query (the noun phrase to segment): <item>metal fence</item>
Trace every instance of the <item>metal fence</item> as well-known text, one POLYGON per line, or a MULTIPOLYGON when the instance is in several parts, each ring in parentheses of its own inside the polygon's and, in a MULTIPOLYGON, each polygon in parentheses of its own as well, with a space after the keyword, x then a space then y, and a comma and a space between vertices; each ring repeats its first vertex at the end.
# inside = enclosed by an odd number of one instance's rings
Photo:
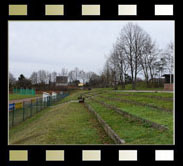
POLYGON ((42 98, 31 99, 30 101, 26 101, 18 103, 9 104, 9 127, 11 127, 21 122, 26 120, 27 118, 31 117, 35 114, 46 108, 50 106, 52 106, 56 104, 61 100, 70 94, 66 93, 64 94, 58 94, 55 96, 50 96, 42 98))

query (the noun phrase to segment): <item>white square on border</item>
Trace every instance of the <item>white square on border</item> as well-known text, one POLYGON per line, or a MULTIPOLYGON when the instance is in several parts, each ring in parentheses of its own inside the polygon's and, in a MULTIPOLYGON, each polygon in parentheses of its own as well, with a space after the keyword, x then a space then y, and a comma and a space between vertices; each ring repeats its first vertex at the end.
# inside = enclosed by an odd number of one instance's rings
POLYGON ((155 15, 173 15, 173 5, 155 5, 155 15))
POLYGON ((137 161, 137 150, 119 150, 119 161, 137 161))
POLYGON ((155 161, 173 161, 174 159, 174 151, 172 150, 155 150, 155 161))

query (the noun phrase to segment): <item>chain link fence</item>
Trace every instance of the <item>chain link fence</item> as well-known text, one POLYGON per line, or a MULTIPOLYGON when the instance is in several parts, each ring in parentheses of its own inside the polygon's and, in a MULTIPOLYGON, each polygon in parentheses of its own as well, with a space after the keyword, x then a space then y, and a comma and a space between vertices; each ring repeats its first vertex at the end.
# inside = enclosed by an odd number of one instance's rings
POLYGON ((18 103, 9 104, 9 126, 10 128, 15 125, 21 122, 26 120, 27 118, 31 117, 35 114, 46 108, 50 106, 52 106, 56 104, 61 100, 70 94, 66 93, 64 94, 58 94, 55 96, 50 96, 42 98, 31 99, 30 101, 26 101, 18 103))

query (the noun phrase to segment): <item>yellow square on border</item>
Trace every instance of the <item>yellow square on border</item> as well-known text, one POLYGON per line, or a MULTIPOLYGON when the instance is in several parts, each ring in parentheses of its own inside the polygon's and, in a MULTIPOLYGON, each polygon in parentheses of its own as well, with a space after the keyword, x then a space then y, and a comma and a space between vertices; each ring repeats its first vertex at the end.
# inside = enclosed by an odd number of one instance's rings
POLYGON ((82 5, 82 15, 100 15, 100 5, 82 5))
POLYGON ((9 15, 11 16, 20 15, 24 16, 22 15, 27 15, 27 5, 9 5, 9 15))
POLYGON ((9 161, 28 161, 28 151, 26 150, 10 150, 9 153, 9 161))
POLYGON ((45 5, 45 15, 64 15, 64 5, 45 5))

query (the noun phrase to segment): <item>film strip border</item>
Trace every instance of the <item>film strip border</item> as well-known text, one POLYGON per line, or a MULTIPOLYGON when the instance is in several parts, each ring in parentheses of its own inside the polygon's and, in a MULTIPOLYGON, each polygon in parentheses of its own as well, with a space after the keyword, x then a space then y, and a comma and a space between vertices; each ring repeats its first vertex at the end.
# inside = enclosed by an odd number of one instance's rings
MULTIPOLYGON (((115 17, 124 18, 123 16, 133 16, 133 18, 137 18, 139 16, 146 16, 143 14, 147 13, 147 16, 151 16, 157 18, 161 16, 167 17, 175 15, 174 5, 173 3, 163 4, 157 3, 152 5, 147 2, 143 5, 138 3, 116 3, 111 6, 114 9, 110 11, 108 5, 106 9, 104 9, 106 6, 100 3, 93 2, 93 4, 89 3, 77 4, 72 4, 77 6, 75 8, 70 14, 69 10, 72 10, 68 4, 61 1, 57 3, 51 2, 43 4, 37 3, 39 4, 26 3, 26 1, 20 1, 19 2, 15 1, 9 2, 8 7, 8 12, 9 18, 14 18, 15 15, 17 19, 21 18, 25 18, 31 16, 45 17, 46 19, 50 16, 52 17, 57 16, 60 18, 67 16, 72 16, 73 12, 76 16, 76 17, 95 16, 100 18, 100 16, 107 16, 111 15, 115 17), (144 12, 141 12, 143 8, 144 12), (37 6, 37 8, 33 8, 37 6)), ((139 162, 146 160, 147 161, 153 161, 158 163, 158 161, 166 161, 173 162, 176 157, 176 152, 171 147, 164 149, 160 149, 156 150, 155 148, 144 151, 145 148, 137 150, 133 148, 126 150, 122 147, 123 150, 111 149, 106 150, 106 149, 95 148, 85 150, 84 151, 85 147, 77 149, 67 147, 60 150, 53 150, 49 148, 49 150, 43 150, 43 148, 38 149, 34 148, 27 150, 19 150, 19 148, 8 148, 12 150, 7 151, 8 155, 8 159, 9 165, 21 165, 22 161, 25 166, 31 161, 35 161, 36 156, 39 151, 41 158, 36 162, 43 164, 44 162, 49 164, 55 162, 64 163, 77 158, 77 163, 82 162, 98 161, 99 162, 108 161, 112 159, 115 163, 118 162, 128 161, 139 162), (148 157, 144 159, 145 152, 148 157), (106 158, 109 156, 114 156, 110 158, 106 158), (73 154, 73 156, 70 155, 73 154)))
MULTIPOLYGON (((69 15, 68 11, 70 6, 67 4, 61 2, 58 4, 59 3, 48 4, 50 3, 38 5, 41 11, 39 12, 38 16, 59 16, 61 17, 66 16, 70 16, 69 15)), ((116 17, 125 16, 139 16, 139 11, 143 9, 142 8, 139 4, 135 3, 129 4, 125 3, 120 3, 113 5, 113 10, 108 10, 108 14, 109 16, 111 11, 115 11, 115 13, 111 13, 112 15, 116 17)), ((77 8, 76 17, 78 16, 82 17, 87 16, 105 16, 107 12, 103 12, 106 5, 98 3, 90 4, 82 3, 84 4, 78 5, 77 3, 77 8)), ((19 4, 15 3, 9 3, 8 11, 8 15, 11 16, 32 16, 32 11, 33 13, 32 7, 35 7, 30 4, 23 3, 19 4)), ((151 10, 151 16, 174 16, 174 5, 173 3, 167 4, 157 4, 159 3, 149 6, 149 5, 146 7, 151 7, 150 12, 151 10)), ((143 10, 147 11, 147 8, 143 10)), ((146 13, 141 13, 144 14, 146 13)))

